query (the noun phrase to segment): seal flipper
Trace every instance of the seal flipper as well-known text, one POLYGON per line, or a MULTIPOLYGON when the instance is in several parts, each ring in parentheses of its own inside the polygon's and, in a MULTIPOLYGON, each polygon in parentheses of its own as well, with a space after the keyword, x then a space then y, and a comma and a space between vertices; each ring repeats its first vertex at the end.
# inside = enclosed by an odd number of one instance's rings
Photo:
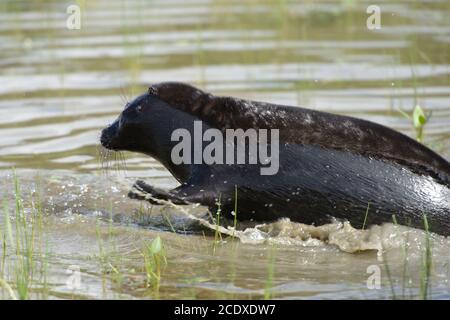
POLYGON ((160 204, 157 199, 166 201, 170 201, 175 204, 185 205, 191 203, 187 199, 188 197, 179 195, 176 188, 172 190, 165 190, 160 188, 154 187, 148 184, 141 180, 137 180, 133 186, 133 189, 129 191, 128 196, 133 199, 146 200, 153 204, 160 204))
POLYGON ((171 190, 166 190, 152 186, 141 180, 137 180, 133 186, 132 190, 129 191, 128 196, 130 199, 146 200, 153 204, 161 204, 156 200, 170 201, 175 204, 184 205, 195 203, 204 204, 202 205, 209 204, 209 201, 204 200, 209 200, 209 196, 215 197, 209 191, 205 191, 198 186, 189 183, 185 183, 171 190))

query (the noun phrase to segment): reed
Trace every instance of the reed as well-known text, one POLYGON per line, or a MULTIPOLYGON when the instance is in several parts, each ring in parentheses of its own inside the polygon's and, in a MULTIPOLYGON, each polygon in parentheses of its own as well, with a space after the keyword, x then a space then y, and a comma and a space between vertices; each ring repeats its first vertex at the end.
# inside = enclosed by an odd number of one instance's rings
POLYGON ((2 252, 0 267, 0 271, 1 287, 5 288, 10 298, 23 300, 29 299, 32 291, 44 298, 46 297, 48 287, 47 282, 47 255, 42 246, 44 224, 43 219, 44 213, 42 207, 40 195, 38 190, 37 195, 31 194, 29 200, 26 204, 20 189, 19 179, 14 169, 13 171, 14 215, 10 216, 10 208, 6 200, 3 201, 3 210, 4 230, 0 233, 2 252))
POLYGON ((267 300, 273 299, 273 293, 272 291, 275 272, 275 249, 273 245, 270 245, 269 249, 268 250, 268 257, 267 272, 267 276, 265 284, 264 293, 264 299, 267 300))
POLYGON ((160 288, 161 276, 163 270, 167 264, 166 252, 162 240, 158 235, 151 243, 144 244, 144 248, 142 254, 144 261, 144 267, 146 275, 146 281, 147 285, 154 288, 155 297, 159 299, 159 292, 160 288))

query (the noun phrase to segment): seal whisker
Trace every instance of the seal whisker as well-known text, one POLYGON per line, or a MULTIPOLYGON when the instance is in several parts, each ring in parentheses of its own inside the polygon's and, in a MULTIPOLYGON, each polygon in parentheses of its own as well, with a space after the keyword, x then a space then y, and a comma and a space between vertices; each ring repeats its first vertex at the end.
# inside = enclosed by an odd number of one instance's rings
POLYGON ((99 163, 101 170, 102 172, 104 168, 104 158, 103 160, 104 155, 103 155, 106 151, 103 146, 99 145, 98 147, 97 145, 97 160, 99 163))
POLYGON ((119 171, 121 170, 125 173, 127 170, 126 161, 124 153, 120 151, 117 152, 118 159, 118 163, 119 171))
POLYGON ((109 164, 110 150, 107 149, 102 146, 97 147, 98 159, 99 160, 102 174, 107 174, 109 169, 109 164))
POLYGON ((119 96, 121 97, 122 101, 125 105, 129 103, 129 100, 125 92, 123 87, 121 86, 120 85, 120 89, 119 96))
POLYGON ((120 168, 118 162, 118 152, 113 151, 113 157, 114 165, 114 169, 118 174, 120 170, 120 168))

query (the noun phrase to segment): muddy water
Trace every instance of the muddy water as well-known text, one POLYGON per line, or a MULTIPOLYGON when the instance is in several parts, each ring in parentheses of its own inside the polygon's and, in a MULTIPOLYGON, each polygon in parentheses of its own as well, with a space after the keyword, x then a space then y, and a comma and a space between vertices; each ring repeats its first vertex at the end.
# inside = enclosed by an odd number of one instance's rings
MULTIPOLYGON (((33 210, 32 194, 41 193, 44 221, 35 254, 35 268, 30 289, 32 298, 225 298, 360 298, 417 297, 422 294, 426 236, 423 232, 388 224, 361 231, 341 222, 318 228, 283 221, 258 227, 241 225, 238 240, 226 236, 222 242, 214 242, 214 231, 208 231, 186 217, 180 208, 146 206, 125 197, 129 187, 138 176, 160 187, 174 187, 176 183, 162 166, 150 158, 130 153, 110 158, 106 173, 97 150, 100 129, 114 119, 127 99, 145 90, 149 83, 170 80, 191 82, 215 93, 306 107, 356 116, 390 126, 412 136, 416 135, 409 120, 398 113, 399 108, 409 113, 417 103, 433 115, 425 128, 425 143, 446 157, 450 156, 450 44, 449 3, 435 0, 423 5, 420 1, 382 2, 382 29, 367 31, 365 11, 369 3, 349 1, 308 1, 291 3, 282 1, 82 1, 82 24, 80 30, 67 30, 66 23, 68 1, 2 1, 0 8, 0 189, 4 204, 8 207, 15 237, 13 166, 16 170, 25 213, 33 210), (144 246, 159 235, 166 249, 167 266, 163 270, 159 291, 147 285, 142 252, 144 246), (366 282, 375 270, 380 270, 380 289, 369 289, 366 282), (80 282, 76 287, 67 284, 68 277, 79 270, 80 282)), ((431 235, 431 295, 435 298, 450 298, 449 243, 447 239, 431 235)), ((9 242, 4 210, 0 217, 1 235, 7 244, 1 276, 16 290, 15 266, 20 259, 9 242)), ((186 208, 201 217, 203 208, 186 208)), ((0 289, 3 298, 10 297, 6 289, 0 289)))

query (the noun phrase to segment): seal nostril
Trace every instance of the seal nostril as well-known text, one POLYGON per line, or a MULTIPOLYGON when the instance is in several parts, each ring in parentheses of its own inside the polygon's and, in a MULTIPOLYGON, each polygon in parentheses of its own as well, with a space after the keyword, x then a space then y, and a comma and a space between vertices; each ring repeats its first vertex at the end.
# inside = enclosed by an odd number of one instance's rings
POLYGON ((101 145, 107 148, 111 147, 110 146, 111 136, 106 132, 108 131, 103 130, 100 139, 101 145))

